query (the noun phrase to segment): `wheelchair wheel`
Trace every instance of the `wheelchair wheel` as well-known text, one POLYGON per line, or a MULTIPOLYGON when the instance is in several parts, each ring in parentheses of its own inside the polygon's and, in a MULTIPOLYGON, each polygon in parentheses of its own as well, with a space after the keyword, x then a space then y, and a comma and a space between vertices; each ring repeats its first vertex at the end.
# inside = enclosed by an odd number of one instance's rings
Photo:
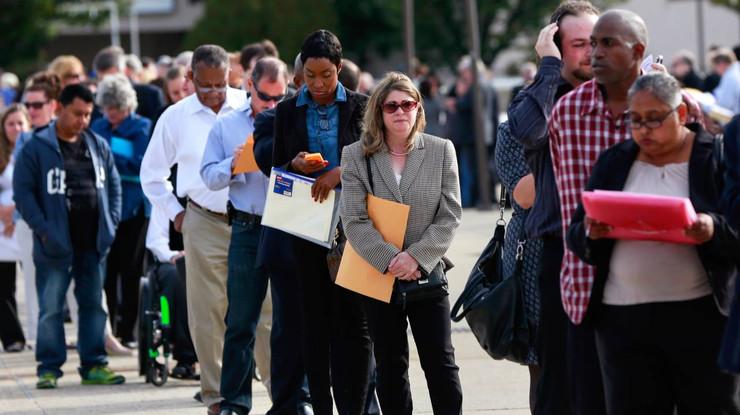
POLYGON ((150 360, 149 352, 152 347, 153 339, 153 324, 151 312, 154 308, 154 293, 152 293, 153 288, 150 284, 148 275, 140 279, 139 296, 138 325, 138 349, 139 371, 140 375, 146 376, 146 383, 151 381, 149 374, 150 360))

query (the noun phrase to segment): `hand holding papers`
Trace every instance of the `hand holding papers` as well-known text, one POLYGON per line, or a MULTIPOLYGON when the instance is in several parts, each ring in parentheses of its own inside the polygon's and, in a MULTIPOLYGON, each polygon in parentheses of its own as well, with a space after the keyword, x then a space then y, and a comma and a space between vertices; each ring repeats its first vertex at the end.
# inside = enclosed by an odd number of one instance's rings
MULTIPOLYGON (((362 258, 352 247, 349 241, 347 241, 337 276, 336 284, 369 297, 389 303, 391 296, 395 279, 391 273, 383 274, 362 258)), ((410 206, 368 195, 367 204, 368 216, 378 231, 385 240, 402 250, 410 210, 410 206)))
POLYGON ((237 175, 236 174, 253 172, 259 170, 255 159, 254 152, 254 140, 252 134, 247 139, 238 158, 235 160, 235 164, 231 174, 237 175))
POLYGON ((605 191, 597 190, 583 192, 582 198, 586 215, 592 219, 610 225, 613 229, 605 236, 612 239, 648 240, 687 244, 696 244, 700 242, 685 235, 685 228, 697 221, 697 216, 690 201, 686 198, 662 196, 616 191, 605 191))
POLYGON ((324 201, 320 203, 314 200, 311 193, 311 189, 315 180, 311 178, 287 172, 280 169, 273 168, 271 173, 262 224, 285 232, 325 247, 330 249, 333 236, 339 220, 337 209, 338 205, 338 199, 336 190, 331 190, 324 201))

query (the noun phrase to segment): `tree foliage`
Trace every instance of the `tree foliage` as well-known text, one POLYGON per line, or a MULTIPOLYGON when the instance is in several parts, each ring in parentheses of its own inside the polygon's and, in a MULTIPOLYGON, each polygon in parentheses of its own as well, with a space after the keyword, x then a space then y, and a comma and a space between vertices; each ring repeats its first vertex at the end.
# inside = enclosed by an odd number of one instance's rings
POLYGON ((0 16, 0 27, 4 27, 4 32, 0 39, 0 67, 9 70, 14 70, 22 69, 36 61, 39 56, 40 49, 51 38, 51 31, 49 27, 49 23, 55 15, 55 7, 54 0, 26 0, 12 2, 12 5, 6 4, 0 16))
POLYGON ((736 13, 740 14, 740 0, 711 0, 712 3, 715 4, 727 7, 728 8, 735 11, 736 13))

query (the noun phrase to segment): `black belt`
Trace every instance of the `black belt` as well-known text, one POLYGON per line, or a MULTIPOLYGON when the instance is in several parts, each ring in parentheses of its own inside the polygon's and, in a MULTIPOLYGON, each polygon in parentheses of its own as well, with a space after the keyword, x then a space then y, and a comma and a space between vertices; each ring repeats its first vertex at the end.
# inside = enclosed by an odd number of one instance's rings
POLYGON ((194 201, 192 199, 188 198, 188 202, 197 208, 205 212, 218 217, 228 222, 228 218, 229 218, 228 214, 220 212, 217 212, 206 208, 200 205, 194 201))
POLYGON ((261 224, 262 216, 242 211, 234 208, 230 201, 229 203, 228 201, 227 208, 229 219, 229 225, 235 220, 244 223, 248 225, 257 225, 261 224))

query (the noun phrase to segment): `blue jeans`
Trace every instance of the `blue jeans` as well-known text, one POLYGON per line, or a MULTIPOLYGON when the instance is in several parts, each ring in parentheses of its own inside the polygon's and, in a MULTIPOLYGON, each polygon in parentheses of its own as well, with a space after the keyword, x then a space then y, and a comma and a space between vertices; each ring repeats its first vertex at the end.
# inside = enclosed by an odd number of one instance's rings
POLYGON ((228 255, 227 299, 229 303, 226 318, 226 326, 220 392, 223 398, 222 408, 229 408, 247 413, 252 409, 252 382, 251 375, 254 363, 253 356, 256 329, 268 283, 267 274, 256 267, 256 256, 260 241, 261 225, 232 220, 232 233, 228 255))
POLYGON ((63 322, 63 310, 65 295, 72 279, 75 281, 74 293, 79 307, 79 315, 77 349, 80 356, 81 364, 79 371, 83 375, 92 367, 107 364, 104 342, 104 329, 107 316, 102 306, 102 296, 105 262, 94 250, 74 252, 72 266, 68 268, 61 266, 36 262, 36 282, 39 310, 39 317, 36 350, 36 359, 39 364, 37 371, 38 375, 49 372, 54 374, 58 377, 62 377, 61 367, 66 360, 67 354, 63 322))
POLYGON ((459 175, 460 179, 461 203, 463 207, 473 207, 477 204, 478 194, 477 159, 474 145, 460 145, 456 147, 458 162, 459 175))

